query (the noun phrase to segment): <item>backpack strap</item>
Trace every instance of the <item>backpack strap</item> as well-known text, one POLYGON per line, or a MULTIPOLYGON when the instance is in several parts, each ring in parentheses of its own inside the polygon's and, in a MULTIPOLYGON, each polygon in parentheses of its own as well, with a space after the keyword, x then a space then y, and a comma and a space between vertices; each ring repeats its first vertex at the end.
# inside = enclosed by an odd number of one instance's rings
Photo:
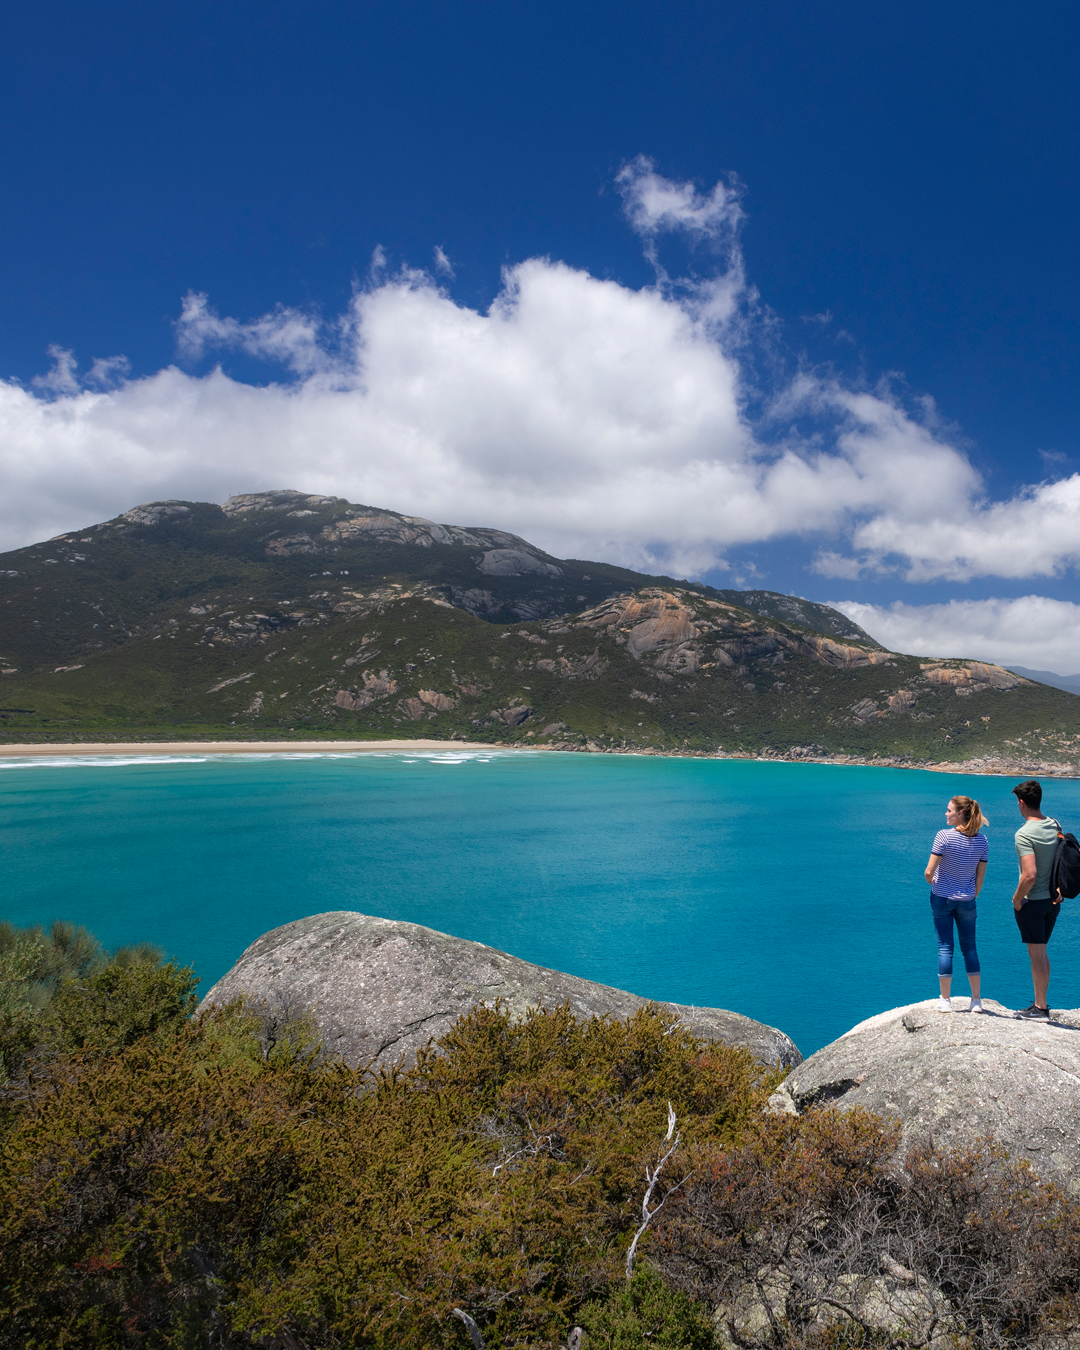
MULTIPOLYGON (((1064 843, 1064 836, 1059 822, 1055 818, 1047 817, 1052 820, 1057 830, 1058 845, 1056 846, 1054 863, 1058 856, 1058 851, 1064 843)), ((1060 885, 1057 889, 1057 896, 1051 895, 1051 900, 1053 904, 1060 905, 1063 898, 1060 885)), ((1051 879, 1052 881, 1054 869, 1052 864, 1051 873, 1051 879)))

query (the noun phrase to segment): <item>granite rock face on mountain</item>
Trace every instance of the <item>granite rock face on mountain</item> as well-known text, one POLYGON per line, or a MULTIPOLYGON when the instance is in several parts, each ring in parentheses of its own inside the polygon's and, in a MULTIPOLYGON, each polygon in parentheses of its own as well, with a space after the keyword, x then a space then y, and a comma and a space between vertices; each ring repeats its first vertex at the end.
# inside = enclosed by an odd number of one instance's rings
POLYGON ((798 1065, 769 1101, 773 1110, 798 1114, 820 1103, 846 1108, 858 1105, 884 1116, 897 1117, 902 1125, 901 1155, 916 1142, 930 1140, 949 1147, 965 1147, 990 1134, 1015 1157, 1026 1158, 1040 1175, 1077 1194, 1080 1185, 1080 1010, 1054 1013, 1052 1024, 1018 1021, 1001 1005, 988 1000, 982 1015, 958 1011, 968 1000, 957 998, 951 1015, 937 1011, 936 1000, 894 1009, 866 1020, 798 1065))
MULTIPOLYGON (((285 1011, 311 1010, 318 1025, 325 1051, 351 1064, 414 1058, 418 1049, 445 1033, 456 1018, 479 1003, 501 999, 515 1018, 532 1006, 568 1003, 577 1015, 629 1017, 648 1001, 636 995, 532 964, 479 943, 456 938, 422 926, 340 910, 297 920, 264 934, 246 950, 234 967, 209 991, 199 1008, 224 1004, 242 995, 285 1011)), ((763 1064, 789 1067, 802 1061, 796 1046, 784 1033, 734 1012, 664 1003, 661 1007, 697 1036, 748 1047, 763 1064)))

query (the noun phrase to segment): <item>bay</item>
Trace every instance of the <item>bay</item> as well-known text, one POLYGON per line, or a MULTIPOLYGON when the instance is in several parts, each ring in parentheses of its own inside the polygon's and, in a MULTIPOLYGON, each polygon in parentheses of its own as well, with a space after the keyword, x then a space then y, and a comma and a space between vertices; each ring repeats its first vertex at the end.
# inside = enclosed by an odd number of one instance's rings
MULTIPOLYGON (((495 946, 531 961, 662 1000, 730 1008, 784 1029, 807 1055, 877 1011, 936 995, 936 948, 923 869, 950 794, 976 796, 989 818, 990 862, 977 920, 984 994, 1015 1008, 1031 1001, 1029 966, 1009 904, 1017 870, 1011 837, 1020 820, 1008 779, 889 769, 718 760, 491 751, 402 753, 0 760, 0 847, 3 859, 2 917, 20 925, 62 918, 87 926, 109 946, 149 939, 197 971, 205 991, 261 932, 306 915, 339 908, 406 920, 495 946)), ((1051 1006, 1080 1007, 1078 901, 1066 903, 1052 942, 1051 1006)), ((1080 820, 1080 781, 1046 781, 1044 808, 1074 828, 1080 820)), ((968 993, 958 950, 953 995, 968 993)))

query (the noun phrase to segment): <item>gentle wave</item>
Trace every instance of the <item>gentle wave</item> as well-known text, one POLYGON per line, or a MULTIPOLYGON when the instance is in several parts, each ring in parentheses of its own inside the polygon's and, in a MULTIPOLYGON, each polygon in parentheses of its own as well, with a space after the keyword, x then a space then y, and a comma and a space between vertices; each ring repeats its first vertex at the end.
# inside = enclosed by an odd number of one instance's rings
POLYGON ((0 770, 9 769, 93 767, 127 767, 143 765, 180 764, 201 764, 211 762, 265 762, 295 760, 378 759, 398 759, 405 763, 460 764, 471 762, 485 763, 508 756, 521 757, 521 750, 462 751, 458 752, 377 750, 373 751, 222 752, 197 755, 187 754, 137 755, 133 754, 0 757, 0 770))
POLYGON ((0 770, 12 769, 92 767, 96 768, 125 767, 146 764, 190 763, 197 764, 206 762, 209 756, 176 756, 124 755, 42 756, 0 758, 0 770))

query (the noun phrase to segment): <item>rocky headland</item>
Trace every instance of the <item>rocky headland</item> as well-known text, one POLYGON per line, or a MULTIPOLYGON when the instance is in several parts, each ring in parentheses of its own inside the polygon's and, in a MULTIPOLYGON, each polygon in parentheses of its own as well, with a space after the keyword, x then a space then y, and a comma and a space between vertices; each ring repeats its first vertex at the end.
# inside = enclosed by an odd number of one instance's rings
MULTIPOLYGON (((477 1004, 499 1000, 519 1019, 530 1007, 568 1004, 577 1015, 628 1018, 651 1001, 615 988, 535 965, 480 943, 464 940, 418 925, 346 911, 313 915, 272 930, 253 942, 229 972, 208 992, 199 1008, 224 1004, 242 996, 284 1018, 309 1011, 316 1021, 324 1050, 351 1065, 414 1060, 417 1050, 447 1032, 454 1021, 477 1004)), ((790 1067, 801 1062, 799 1050, 783 1032, 729 1010, 662 1003, 657 1005, 697 1036, 747 1047, 764 1065, 790 1067)))

